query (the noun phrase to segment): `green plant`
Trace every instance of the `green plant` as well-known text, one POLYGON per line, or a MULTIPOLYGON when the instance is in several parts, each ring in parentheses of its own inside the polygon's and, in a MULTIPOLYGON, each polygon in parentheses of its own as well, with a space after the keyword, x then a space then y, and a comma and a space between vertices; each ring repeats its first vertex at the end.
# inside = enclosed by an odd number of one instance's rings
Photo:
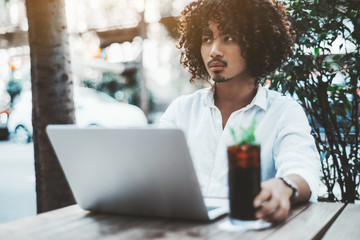
POLYGON ((322 180, 327 188, 327 195, 320 198, 320 200, 333 201, 352 202, 360 197, 358 191, 360 166, 359 135, 360 122, 359 118, 360 42, 360 24, 359 2, 355 0, 291 0, 286 1, 288 13, 292 20, 297 36, 295 43, 294 56, 286 62, 282 68, 271 76, 272 81, 271 87, 292 95, 300 102, 308 115, 316 145, 321 157, 322 173, 322 180), (336 196, 334 191, 336 184, 340 189, 341 197, 336 196))
POLYGON ((258 145, 255 138, 255 133, 254 135, 256 125, 256 121, 254 120, 249 127, 249 128, 246 129, 240 126, 239 128, 240 132, 240 134, 237 133, 236 129, 232 128, 230 128, 231 133, 234 141, 234 145, 240 145, 245 144, 258 145))

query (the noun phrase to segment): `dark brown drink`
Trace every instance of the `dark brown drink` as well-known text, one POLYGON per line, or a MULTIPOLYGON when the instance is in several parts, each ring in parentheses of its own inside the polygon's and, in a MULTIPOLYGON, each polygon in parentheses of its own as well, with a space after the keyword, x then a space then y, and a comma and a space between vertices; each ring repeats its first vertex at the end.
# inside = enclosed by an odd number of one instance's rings
POLYGON ((260 183, 261 179, 260 174, 260 146, 258 145, 243 144, 242 145, 229 146, 227 150, 228 152, 228 161, 229 171, 228 175, 229 185, 230 214, 230 219, 241 220, 255 220, 255 209, 253 206, 253 201, 255 197, 260 191, 260 183))

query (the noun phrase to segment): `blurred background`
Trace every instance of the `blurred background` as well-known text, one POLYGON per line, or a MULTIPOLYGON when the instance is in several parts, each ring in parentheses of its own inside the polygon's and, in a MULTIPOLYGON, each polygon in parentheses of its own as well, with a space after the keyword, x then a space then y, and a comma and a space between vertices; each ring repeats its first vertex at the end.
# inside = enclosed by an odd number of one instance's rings
MULTIPOLYGON (((142 109, 146 117, 145 122, 156 124, 170 102, 179 95, 189 93, 204 86, 189 84, 189 75, 179 62, 180 53, 177 47, 176 18, 189 0, 82 0, 73 1, 66 0, 66 10, 75 89, 74 95, 77 123, 84 126, 97 125, 108 127, 116 126, 118 119, 113 115, 127 113, 128 118, 123 124, 131 123, 139 118, 135 106, 142 109)), ((36 214, 36 204, 33 142, 32 144, 30 53, 27 32, 28 28, 25 4, 25 0, 0 0, 0 169, 0 223, 36 214)))
MULTIPOLYGON (((75 85, 93 88, 104 92, 119 101, 136 105, 143 109, 150 123, 156 122, 160 114, 174 97, 189 92, 202 86, 193 86, 188 83, 188 74, 179 63, 180 52, 176 47, 176 18, 189 0, 106 0, 102 1, 90 0, 79 0, 77 1, 66 1, 66 12, 72 58, 72 65, 75 85)), ((27 33, 27 20, 24 0, 2 0, 0 4, 0 98, 1 112, 8 108, 8 113, 16 102, 21 92, 30 90, 30 63, 27 33)))

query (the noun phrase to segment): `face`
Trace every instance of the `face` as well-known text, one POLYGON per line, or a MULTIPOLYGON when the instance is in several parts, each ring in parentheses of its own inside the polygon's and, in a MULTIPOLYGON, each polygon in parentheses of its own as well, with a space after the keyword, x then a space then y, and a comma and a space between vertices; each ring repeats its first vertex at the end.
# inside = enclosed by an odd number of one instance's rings
POLYGON ((224 82, 229 81, 235 78, 241 78, 249 75, 245 59, 241 55, 241 51, 239 43, 238 45, 238 40, 235 36, 218 31, 218 24, 211 21, 209 23, 209 28, 204 30, 202 37, 201 53, 203 61, 208 73, 215 82, 224 82))

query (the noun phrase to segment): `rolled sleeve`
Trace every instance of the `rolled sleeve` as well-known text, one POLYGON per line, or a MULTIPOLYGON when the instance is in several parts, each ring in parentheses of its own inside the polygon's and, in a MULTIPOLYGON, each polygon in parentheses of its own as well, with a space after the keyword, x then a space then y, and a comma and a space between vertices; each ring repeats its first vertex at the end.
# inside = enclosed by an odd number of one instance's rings
POLYGON ((276 138, 276 142, 274 146, 274 153, 275 167, 277 170, 276 177, 280 177, 291 174, 296 174, 302 177, 307 183, 311 191, 310 201, 317 201, 320 181, 319 175, 320 171, 320 158, 315 146, 314 138, 310 133, 311 129, 305 114, 303 110, 299 104, 294 102, 289 105, 285 116, 280 119, 278 134, 276 138))

